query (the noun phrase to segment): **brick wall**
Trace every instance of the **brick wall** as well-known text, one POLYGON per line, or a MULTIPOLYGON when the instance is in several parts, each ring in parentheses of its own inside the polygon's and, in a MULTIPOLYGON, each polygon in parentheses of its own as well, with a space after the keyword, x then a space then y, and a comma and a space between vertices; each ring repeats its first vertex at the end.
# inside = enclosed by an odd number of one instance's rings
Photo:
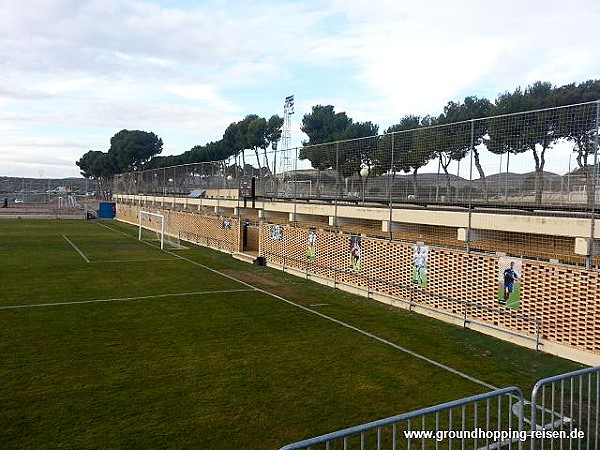
POLYGON ((189 242, 231 252, 237 252, 240 248, 240 221, 234 217, 220 216, 158 208, 141 207, 137 205, 123 204, 117 204, 117 219, 134 224, 139 224, 139 209, 165 215, 165 234, 189 242), (224 221, 228 221, 229 226, 224 226, 224 221))
MULTIPOLYGON (((600 272, 577 267, 522 259, 520 308, 515 310, 498 305, 498 255, 466 252, 424 242, 429 247, 427 284, 424 289, 412 283, 413 243, 361 236, 361 259, 359 267, 352 267, 350 256, 351 235, 327 230, 302 228, 282 224, 280 237, 272 230, 276 225, 263 223, 258 228, 258 253, 272 263, 283 265, 373 292, 390 295, 461 317, 468 307, 468 315, 477 321, 533 337, 537 334, 534 319, 539 321, 540 337, 545 340, 600 356, 600 272), (314 254, 309 248, 309 235, 314 232, 314 254)), ((238 219, 194 212, 156 209, 151 211, 166 215, 167 233, 198 244, 233 252, 240 251, 242 225, 238 219), (222 226, 224 218, 230 221, 231 229, 227 230, 222 226)), ((137 225, 139 206, 135 205, 117 204, 117 218, 137 225)))
POLYGON ((488 324, 534 337, 536 332, 535 318, 540 322, 540 338, 600 356, 600 275, 599 271, 522 259, 520 307, 516 310, 498 305, 498 255, 471 253, 429 245, 427 286, 423 289, 412 283, 413 244, 361 236, 361 264, 358 270, 350 267, 349 243, 350 235, 316 230, 314 260, 307 257, 308 229, 284 227, 281 241, 271 239, 271 223, 261 226, 261 242, 260 253, 270 261, 364 288, 370 291, 391 295, 462 317, 467 307, 469 317, 488 324), (465 306, 466 301, 476 306, 465 306))

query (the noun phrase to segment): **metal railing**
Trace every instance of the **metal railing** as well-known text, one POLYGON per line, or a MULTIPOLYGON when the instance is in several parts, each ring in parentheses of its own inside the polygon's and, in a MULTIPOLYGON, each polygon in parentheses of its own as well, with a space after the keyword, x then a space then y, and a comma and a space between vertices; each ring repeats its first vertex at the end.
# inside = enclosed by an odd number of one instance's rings
POLYGON ((544 379, 537 382, 532 391, 531 412, 531 419, 527 422, 532 430, 531 441, 531 450, 537 450, 561 448, 584 450, 598 450, 600 446, 600 367, 593 367, 544 379))
POLYGON ((534 385, 531 402, 525 401, 521 390, 515 387, 508 387, 425 408, 356 426, 286 445, 279 450, 360 449, 450 449, 524 449, 528 443, 530 450, 557 449, 598 450, 600 443, 600 366, 580 370, 540 380, 534 385))
POLYGON ((522 414, 523 394, 517 387, 509 387, 490 392, 476 395, 357 426, 283 446, 280 450, 309 450, 341 448, 348 450, 353 448, 368 449, 440 449, 493 449, 505 446, 509 449, 521 450, 526 439, 522 414))

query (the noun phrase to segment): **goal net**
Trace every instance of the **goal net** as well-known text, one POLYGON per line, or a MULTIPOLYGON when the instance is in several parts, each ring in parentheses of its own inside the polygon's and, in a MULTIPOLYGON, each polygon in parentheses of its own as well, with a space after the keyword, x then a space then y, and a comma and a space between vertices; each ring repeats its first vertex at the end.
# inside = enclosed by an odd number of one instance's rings
POLYGON ((148 241, 155 240, 160 242, 160 248, 164 250, 165 236, 165 218, 163 215, 146 211, 140 211, 139 218, 138 239, 141 240, 148 241))
POLYGON ((138 239, 143 241, 159 243, 161 249, 167 248, 170 249, 187 249, 188 247, 181 245, 181 241, 178 234, 176 237, 170 235, 167 231, 166 219, 164 215, 147 211, 140 211, 139 216, 139 220, 138 239))

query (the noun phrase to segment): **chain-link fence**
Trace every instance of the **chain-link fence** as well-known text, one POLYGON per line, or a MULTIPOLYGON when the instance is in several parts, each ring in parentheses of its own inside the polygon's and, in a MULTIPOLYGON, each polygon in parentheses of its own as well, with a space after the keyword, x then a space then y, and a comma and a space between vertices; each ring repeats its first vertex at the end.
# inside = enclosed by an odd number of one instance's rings
POLYGON ((199 195, 208 190, 236 190, 254 177, 257 196, 278 199, 298 198, 327 201, 345 201, 386 206, 402 203, 512 207, 525 207, 535 209, 592 209, 598 204, 598 137, 600 101, 576 105, 472 120, 440 126, 426 127, 357 139, 272 151, 249 149, 227 160, 193 164, 122 174, 115 178, 114 193, 187 196, 195 191, 199 195))

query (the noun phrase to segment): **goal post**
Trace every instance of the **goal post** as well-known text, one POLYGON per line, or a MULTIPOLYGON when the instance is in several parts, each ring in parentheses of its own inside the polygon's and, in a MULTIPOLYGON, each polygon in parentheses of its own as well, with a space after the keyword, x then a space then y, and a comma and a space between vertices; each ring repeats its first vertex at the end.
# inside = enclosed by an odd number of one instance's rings
POLYGON ((138 240, 142 240, 142 233, 144 229, 155 232, 157 236, 160 241, 160 248, 164 250, 165 223, 165 219, 164 215, 159 214, 147 211, 139 211, 139 217, 138 240))

